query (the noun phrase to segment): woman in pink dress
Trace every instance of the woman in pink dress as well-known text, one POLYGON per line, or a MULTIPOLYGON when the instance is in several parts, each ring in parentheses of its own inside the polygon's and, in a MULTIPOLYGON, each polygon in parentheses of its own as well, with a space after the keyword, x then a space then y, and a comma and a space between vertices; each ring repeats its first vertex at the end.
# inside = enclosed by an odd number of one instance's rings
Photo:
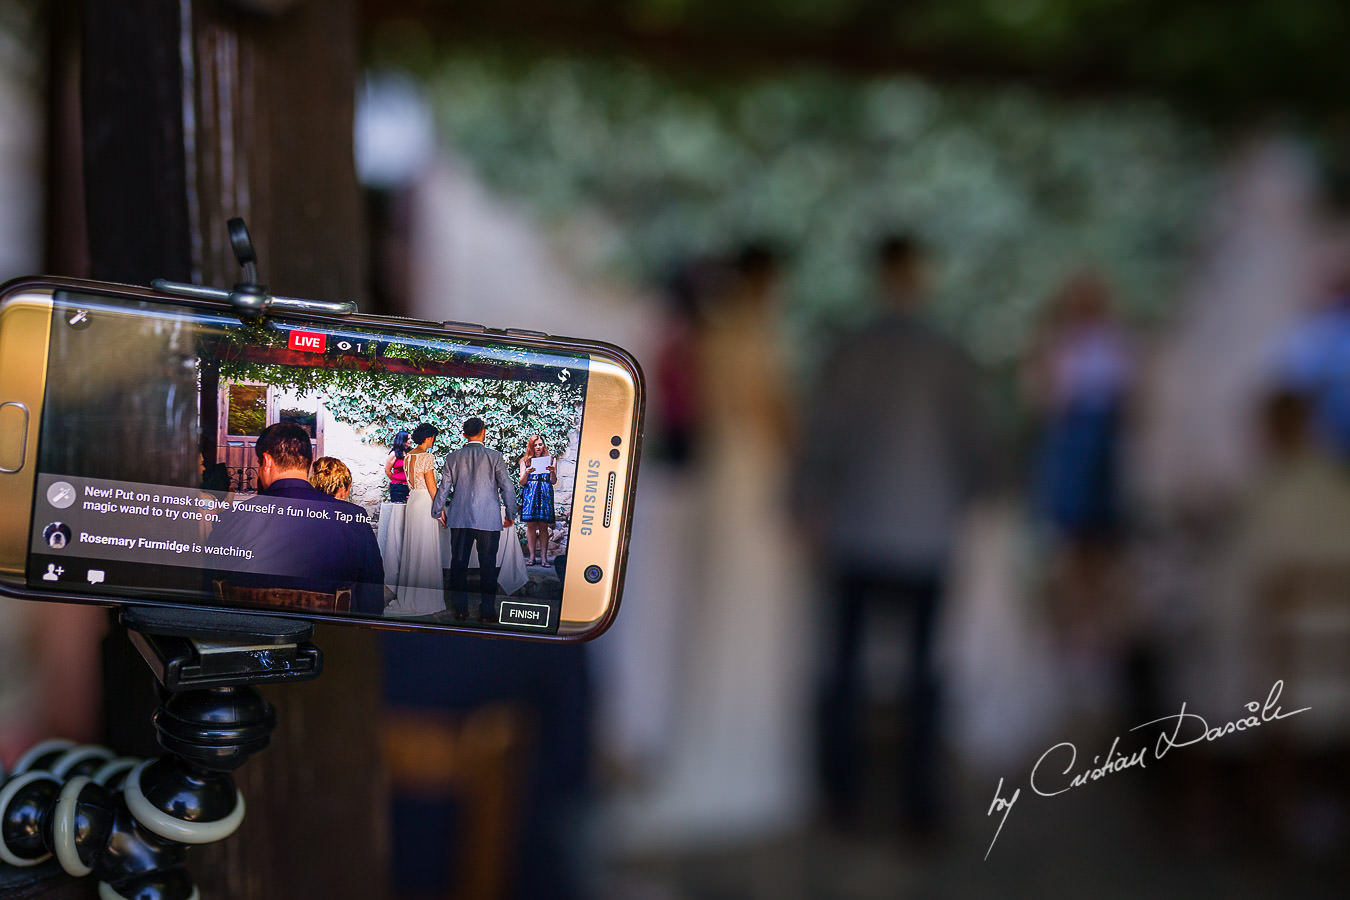
POLYGON ((390 484, 389 492, 391 503, 405 503, 410 495, 406 467, 406 455, 411 443, 411 437, 408 431, 399 430, 395 435, 390 453, 387 457, 384 470, 390 484))

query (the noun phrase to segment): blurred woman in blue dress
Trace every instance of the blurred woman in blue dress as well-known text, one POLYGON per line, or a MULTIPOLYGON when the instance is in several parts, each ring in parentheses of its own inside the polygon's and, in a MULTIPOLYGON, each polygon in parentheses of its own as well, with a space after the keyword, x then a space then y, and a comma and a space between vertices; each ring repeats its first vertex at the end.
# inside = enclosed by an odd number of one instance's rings
POLYGON ((1110 286, 1095 272, 1081 272, 1067 280, 1052 303, 1049 320, 1030 361, 1028 385, 1033 406, 1041 412, 1042 429, 1035 483, 1037 512, 1048 529, 1052 563, 1050 595, 1056 630, 1063 649, 1072 657, 1103 659, 1119 645, 1124 603, 1116 570, 1122 544, 1126 513, 1122 496, 1122 455, 1135 363, 1130 338, 1112 313, 1110 286))

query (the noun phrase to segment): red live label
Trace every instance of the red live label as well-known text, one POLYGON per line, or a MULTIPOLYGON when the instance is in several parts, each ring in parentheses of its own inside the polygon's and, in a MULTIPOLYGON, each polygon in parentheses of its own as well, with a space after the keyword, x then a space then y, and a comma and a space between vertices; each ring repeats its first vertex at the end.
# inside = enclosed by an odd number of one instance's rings
POLYGON ((324 352, 326 341, 326 335, 322 333, 317 333, 292 330, 289 334, 289 349, 312 352, 324 352))

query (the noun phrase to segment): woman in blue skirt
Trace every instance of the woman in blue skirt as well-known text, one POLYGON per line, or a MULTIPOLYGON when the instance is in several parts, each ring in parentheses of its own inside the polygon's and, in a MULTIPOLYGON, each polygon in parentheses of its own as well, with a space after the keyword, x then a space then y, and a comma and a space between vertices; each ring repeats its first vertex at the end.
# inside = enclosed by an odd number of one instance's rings
POLYGON ((554 487, 557 481, 557 459, 551 456, 541 435, 535 433, 527 441, 526 453, 520 459, 520 482, 524 489, 520 517, 526 529, 529 564, 553 565, 549 554, 549 542, 551 527, 555 524, 554 487))

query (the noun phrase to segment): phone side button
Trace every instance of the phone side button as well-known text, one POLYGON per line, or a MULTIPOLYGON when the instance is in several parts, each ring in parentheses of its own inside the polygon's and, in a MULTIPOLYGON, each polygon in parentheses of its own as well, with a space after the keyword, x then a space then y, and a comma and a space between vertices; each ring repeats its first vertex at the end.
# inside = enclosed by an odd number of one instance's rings
POLYGON ((449 320, 441 322, 441 327, 448 330, 466 331, 480 333, 487 331, 486 326, 478 324, 449 320))
POLYGON ((505 332, 509 335, 520 337, 548 337, 547 333, 542 331, 511 328, 505 332))
POLYGON ((0 403, 0 473, 11 474, 19 471, 24 466, 27 444, 27 434, 29 422, 29 410, 23 403, 15 401, 0 403))

